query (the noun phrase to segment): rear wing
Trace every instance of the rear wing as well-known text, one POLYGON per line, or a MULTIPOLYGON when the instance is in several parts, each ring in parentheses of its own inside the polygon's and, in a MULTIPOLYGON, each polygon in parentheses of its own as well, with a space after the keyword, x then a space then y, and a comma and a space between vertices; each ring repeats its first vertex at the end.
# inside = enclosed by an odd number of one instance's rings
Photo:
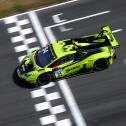
POLYGON ((103 35, 107 36, 108 40, 109 38, 110 43, 113 48, 118 48, 120 46, 118 42, 115 38, 114 35, 111 30, 109 26, 106 26, 102 27, 102 29, 103 35))

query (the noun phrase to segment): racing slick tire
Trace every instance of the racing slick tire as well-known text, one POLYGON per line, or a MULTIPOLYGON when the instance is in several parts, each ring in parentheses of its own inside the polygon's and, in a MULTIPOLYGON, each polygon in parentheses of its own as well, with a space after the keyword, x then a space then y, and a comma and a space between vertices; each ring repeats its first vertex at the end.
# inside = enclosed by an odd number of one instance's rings
POLYGON ((99 59, 95 61, 94 66, 94 70, 99 71, 101 71, 108 68, 109 67, 109 63, 107 59, 99 59))
POLYGON ((40 74, 37 79, 37 84, 39 85, 43 85, 48 84, 51 80, 51 75, 48 73, 43 73, 45 74, 40 74))

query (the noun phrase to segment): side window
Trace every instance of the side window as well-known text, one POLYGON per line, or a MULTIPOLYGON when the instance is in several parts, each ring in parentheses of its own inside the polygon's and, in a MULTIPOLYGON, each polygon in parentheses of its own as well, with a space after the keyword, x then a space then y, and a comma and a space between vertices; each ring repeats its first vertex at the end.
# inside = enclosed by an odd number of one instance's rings
POLYGON ((66 59, 66 57, 62 57, 64 58, 61 58, 59 66, 60 65, 64 63, 67 62, 66 59))
POLYGON ((50 68, 51 66, 51 68, 59 64, 59 60, 56 60, 56 61, 49 65, 50 68))
POLYGON ((61 57, 60 65, 64 63, 68 62, 72 60, 74 60, 74 55, 72 54, 70 55, 68 55, 62 58, 61 57))
POLYGON ((69 61, 74 60, 74 55, 68 55, 66 56, 65 56, 59 59, 50 65, 49 67, 52 67, 57 65, 61 65, 69 61))
POLYGON ((79 52, 75 54, 75 61, 79 60, 83 60, 85 57, 86 59, 87 53, 82 53, 80 52, 79 54, 79 52))

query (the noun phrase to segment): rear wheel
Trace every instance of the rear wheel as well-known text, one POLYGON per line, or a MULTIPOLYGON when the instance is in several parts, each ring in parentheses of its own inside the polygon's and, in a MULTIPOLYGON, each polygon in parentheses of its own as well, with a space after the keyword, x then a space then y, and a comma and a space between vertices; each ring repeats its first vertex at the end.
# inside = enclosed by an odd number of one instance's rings
POLYGON ((94 64, 94 68, 96 71, 100 71, 105 69, 108 68, 109 64, 108 60, 106 59, 99 59, 97 60, 96 60, 94 64))
POLYGON ((40 85, 44 85, 50 82, 51 80, 51 75, 48 73, 43 73, 45 74, 40 74, 37 79, 37 83, 40 85))

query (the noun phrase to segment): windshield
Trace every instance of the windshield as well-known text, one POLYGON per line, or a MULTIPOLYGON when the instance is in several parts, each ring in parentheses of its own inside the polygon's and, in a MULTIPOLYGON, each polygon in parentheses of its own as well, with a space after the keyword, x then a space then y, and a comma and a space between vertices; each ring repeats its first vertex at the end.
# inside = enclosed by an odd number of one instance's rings
POLYGON ((52 51, 50 46, 44 48, 40 50, 39 50, 36 56, 36 61, 37 65, 41 66, 39 67, 44 67, 53 61, 54 58, 53 55, 52 51))

